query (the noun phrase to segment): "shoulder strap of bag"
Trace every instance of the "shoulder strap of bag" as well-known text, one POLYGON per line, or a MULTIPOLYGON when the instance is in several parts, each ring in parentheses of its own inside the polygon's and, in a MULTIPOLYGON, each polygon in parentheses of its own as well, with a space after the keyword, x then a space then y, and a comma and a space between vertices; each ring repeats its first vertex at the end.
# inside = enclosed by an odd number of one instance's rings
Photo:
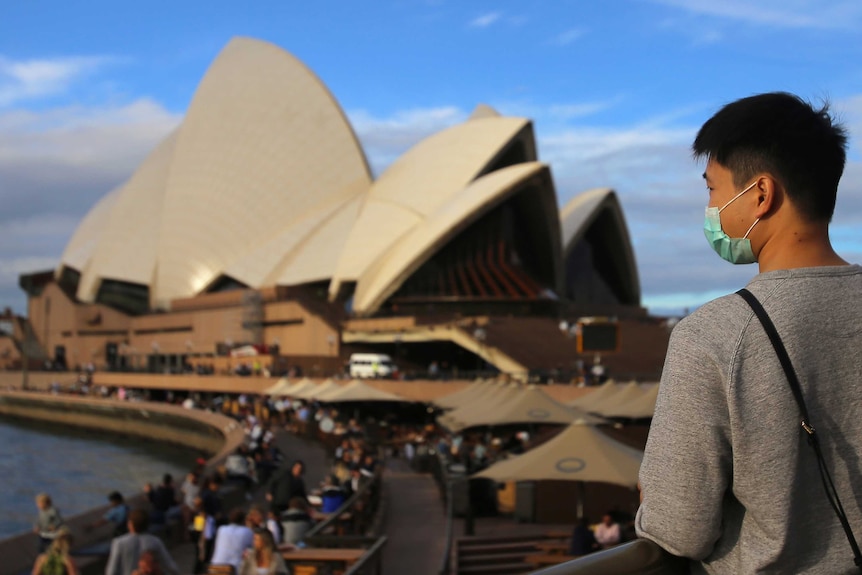
POLYGON ((819 442, 819 438, 816 434, 806 407, 797 375, 784 345, 771 319, 761 304, 751 292, 744 288, 736 292, 749 304, 762 325, 771 342, 787 378, 790 387, 800 411, 801 417, 801 427, 806 433, 809 445, 813 448, 817 459, 821 478, 827 498, 843 528, 854 555, 854 564, 862 570, 862 554, 856 541, 822 454, 819 442))

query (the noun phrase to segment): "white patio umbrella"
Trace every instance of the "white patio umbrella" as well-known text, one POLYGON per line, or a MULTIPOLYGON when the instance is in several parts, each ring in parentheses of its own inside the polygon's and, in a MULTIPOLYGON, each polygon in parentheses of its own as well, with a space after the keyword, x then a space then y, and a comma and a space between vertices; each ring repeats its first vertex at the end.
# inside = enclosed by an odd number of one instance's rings
POLYGON ((265 389, 263 393, 267 395, 276 396, 280 395, 292 386, 292 385, 286 377, 283 377, 274 384, 265 389))
POLYGON ((459 418, 450 429, 456 431, 470 427, 481 426, 493 426, 523 424, 569 424, 579 420, 591 424, 608 423, 604 419, 567 406, 555 400, 542 390, 540 386, 529 386, 520 390, 509 399, 501 404, 497 404, 487 410, 478 410, 467 417, 459 418))
POLYGON ((650 418, 653 416, 659 388, 659 384, 650 384, 641 395, 635 397, 611 407, 603 408, 601 413, 604 417, 615 418, 640 419, 650 418))
POLYGON ((580 482, 581 492, 578 503, 578 518, 583 516, 584 483, 589 482, 604 482, 635 488, 638 480, 638 474, 644 453, 613 439, 593 426, 578 422, 570 425, 551 440, 525 453, 496 463, 471 477, 488 478, 499 482, 514 481, 563 480, 580 482))
POLYGON ((395 394, 380 390, 369 385, 362 381, 357 379, 335 391, 331 392, 320 398, 320 400, 329 403, 360 402, 394 402, 409 403, 412 401, 395 394))
POLYGON ((310 379, 306 378, 296 384, 287 389, 284 393, 285 396, 296 398, 303 398, 303 394, 308 391, 317 387, 310 379))
POLYGON ((480 421, 483 413, 487 413, 513 399, 522 392, 523 388, 515 383, 493 387, 491 392, 484 394, 479 398, 438 417, 438 421, 449 429, 456 430, 469 427, 471 421, 480 421))
POLYGON ((576 407, 583 410, 588 411, 591 405, 598 403, 606 398, 611 396, 618 392, 623 386, 610 379, 603 384, 595 388, 591 391, 582 395, 577 398, 566 403, 569 406, 576 407))
POLYGON ((605 415, 619 406, 639 399, 647 393, 646 389, 636 382, 633 381, 619 386, 617 392, 591 404, 586 409, 586 411, 602 415, 605 415))
POLYGON ((325 401, 325 397, 330 394, 336 392, 343 387, 330 378, 312 388, 310 388, 303 393, 303 398, 312 400, 325 401))
POLYGON ((433 400, 435 406, 445 409, 455 409, 463 406, 469 403, 472 397, 483 392, 481 391, 494 384, 492 381, 484 380, 479 379, 469 384, 460 390, 433 400))

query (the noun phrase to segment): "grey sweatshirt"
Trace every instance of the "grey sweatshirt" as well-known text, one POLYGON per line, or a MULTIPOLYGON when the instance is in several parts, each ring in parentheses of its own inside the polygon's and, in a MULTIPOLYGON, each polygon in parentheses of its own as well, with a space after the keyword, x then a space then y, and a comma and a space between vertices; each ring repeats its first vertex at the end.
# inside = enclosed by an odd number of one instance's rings
MULTIPOLYGON (((671 338, 640 477, 643 501, 636 518, 637 535, 653 540, 672 553, 698 560, 693 571, 712 573, 854 573, 852 553, 844 533, 824 493, 813 452, 802 434, 798 409, 778 359, 759 321, 742 298, 733 294, 708 303, 676 325, 671 338)), ((856 265, 776 271, 758 275, 746 286, 759 299, 777 327, 799 377, 808 409, 841 500, 858 541, 862 535, 862 267, 856 265)))

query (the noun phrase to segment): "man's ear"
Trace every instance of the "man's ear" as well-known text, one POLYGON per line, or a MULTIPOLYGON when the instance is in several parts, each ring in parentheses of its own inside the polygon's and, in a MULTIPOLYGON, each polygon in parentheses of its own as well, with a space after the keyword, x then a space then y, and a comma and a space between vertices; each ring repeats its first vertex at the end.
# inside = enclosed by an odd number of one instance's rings
POLYGON ((775 213, 782 203, 784 198, 784 190, 782 185, 770 174, 764 174, 759 177, 754 189, 756 193, 757 205, 755 218, 762 219, 775 213))

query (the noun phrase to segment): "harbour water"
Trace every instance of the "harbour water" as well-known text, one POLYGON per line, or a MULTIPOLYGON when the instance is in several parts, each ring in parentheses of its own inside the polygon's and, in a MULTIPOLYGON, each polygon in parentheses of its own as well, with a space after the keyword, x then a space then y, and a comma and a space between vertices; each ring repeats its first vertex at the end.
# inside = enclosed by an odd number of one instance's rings
POLYGON ((128 497, 141 491, 145 482, 158 483, 164 473, 172 473, 178 486, 192 465, 198 454, 182 448, 113 435, 107 436, 92 431, 0 418, 0 499, 0 539, 30 530, 37 512, 34 499, 39 492, 49 493, 63 516, 67 517, 107 503, 107 494, 116 489, 128 497))

